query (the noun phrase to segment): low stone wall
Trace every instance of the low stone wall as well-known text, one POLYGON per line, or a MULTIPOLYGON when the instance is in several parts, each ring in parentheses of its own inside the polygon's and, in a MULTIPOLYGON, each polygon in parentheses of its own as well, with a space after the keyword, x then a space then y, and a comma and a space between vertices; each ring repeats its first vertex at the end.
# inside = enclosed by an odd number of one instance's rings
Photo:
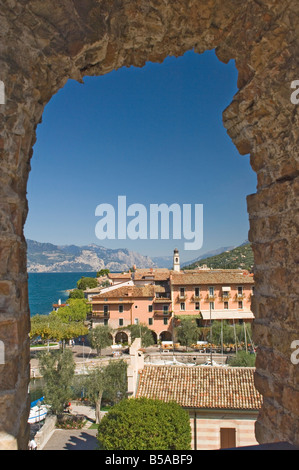
POLYGON ((47 417, 44 424, 39 431, 35 434, 34 438, 37 445, 37 450, 42 450, 43 447, 47 442, 51 436, 55 429, 55 426, 57 421, 57 417, 54 415, 47 417))
MULTIPOLYGON (((211 358, 211 353, 202 354, 204 353, 190 353, 178 354, 170 352, 168 353, 160 353, 148 355, 145 358, 145 364, 152 363, 157 363, 157 364, 161 361, 172 361, 174 357, 174 359, 180 363, 186 364, 189 363, 197 364, 198 365, 203 364, 211 358)), ((212 360, 220 364, 226 364, 227 362, 228 356, 215 353, 212 354, 212 360)))

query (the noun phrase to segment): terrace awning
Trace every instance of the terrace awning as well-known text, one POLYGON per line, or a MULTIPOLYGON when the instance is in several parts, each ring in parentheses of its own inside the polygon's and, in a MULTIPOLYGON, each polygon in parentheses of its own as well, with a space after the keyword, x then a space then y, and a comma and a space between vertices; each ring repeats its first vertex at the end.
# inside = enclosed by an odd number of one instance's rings
POLYGON ((201 310, 201 315, 203 320, 216 320, 253 320, 254 316, 252 312, 251 311, 231 310, 227 309, 225 310, 212 310, 211 313, 211 317, 210 314, 210 310, 201 310))

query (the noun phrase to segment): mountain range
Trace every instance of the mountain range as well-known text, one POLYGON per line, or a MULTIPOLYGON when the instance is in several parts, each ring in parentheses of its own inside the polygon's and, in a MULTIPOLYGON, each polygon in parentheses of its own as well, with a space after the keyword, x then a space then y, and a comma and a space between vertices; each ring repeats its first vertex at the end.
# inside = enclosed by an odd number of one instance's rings
MULTIPOLYGON (((134 264, 138 268, 172 268, 172 256, 156 257, 151 258, 126 249, 110 249, 95 244, 91 244, 83 246, 71 245, 56 245, 49 243, 43 243, 27 239, 27 266, 28 272, 36 273, 41 272, 95 272, 106 267, 112 272, 117 272, 129 270, 134 264)), ((232 262, 242 265, 244 262, 244 251, 249 257, 249 265, 252 260, 250 256, 251 248, 247 249, 248 241, 237 247, 223 247, 208 252, 193 260, 181 264, 182 268, 188 269, 193 268, 200 264, 206 264, 211 267, 221 267, 232 262)))
POLYGON ((27 266, 28 272, 95 272, 101 269, 106 268, 113 272, 128 270, 134 265, 140 268, 157 267, 153 260, 146 256, 124 249, 110 249, 94 244, 83 246, 70 245, 60 246, 49 243, 42 243, 27 239, 27 266))

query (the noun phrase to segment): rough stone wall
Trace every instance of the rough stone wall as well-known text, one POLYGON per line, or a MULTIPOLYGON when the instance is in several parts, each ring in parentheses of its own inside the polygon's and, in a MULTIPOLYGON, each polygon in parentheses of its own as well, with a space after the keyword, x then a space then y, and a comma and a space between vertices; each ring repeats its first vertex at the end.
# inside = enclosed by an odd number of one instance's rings
POLYGON ((298 311, 298 206, 299 193, 298 160, 299 107, 290 102, 291 82, 299 78, 298 2, 275 0, 87 0, 2 0, 0 12, 0 79, 5 83, 6 105, 0 105, 1 124, 0 129, 1 170, 0 175, 0 339, 5 345, 5 364, 0 366, 0 426, 2 447, 26 448, 28 439, 27 415, 29 406, 27 392, 29 377, 29 317, 26 264, 26 245, 23 233, 27 212, 26 187, 36 128, 41 119, 44 106, 69 78, 81 81, 85 75, 101 75, 123 66, 142 66, 148 61, 161 62, 169 55, 178 56, 191 49, 199 53, 215 48, 219 59, 225 62, 235 58, 239 74, 238 83, 239 91, 223 114, 224 125, 241 154, 250 154, 252 168, 257 172, 257 193, 248 197, 248 209, 250 221, 250 239, 254 248, 256 285, 253 307, 256 318, 254 325, 254 339, 258 346, 256 385, 264 397, 264 405, 256 426, 257 439, 261 442, 284 440, 299 444, 299 368, 290 361, 290 341, 297 339, 298 311))

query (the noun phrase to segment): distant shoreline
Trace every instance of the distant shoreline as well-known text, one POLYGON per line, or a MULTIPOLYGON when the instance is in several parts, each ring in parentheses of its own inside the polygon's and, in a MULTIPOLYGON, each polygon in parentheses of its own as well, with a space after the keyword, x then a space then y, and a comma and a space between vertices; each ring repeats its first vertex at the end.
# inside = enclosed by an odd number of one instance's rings
MULTIPOLYGON (((27 273, 30 274, 85 274, 89 273, 92 274, 96 274, 97 271, 59 271, 31 271, 27 270, 27 273)), ((120 270, 119 272, 121 272, 120 270)))

